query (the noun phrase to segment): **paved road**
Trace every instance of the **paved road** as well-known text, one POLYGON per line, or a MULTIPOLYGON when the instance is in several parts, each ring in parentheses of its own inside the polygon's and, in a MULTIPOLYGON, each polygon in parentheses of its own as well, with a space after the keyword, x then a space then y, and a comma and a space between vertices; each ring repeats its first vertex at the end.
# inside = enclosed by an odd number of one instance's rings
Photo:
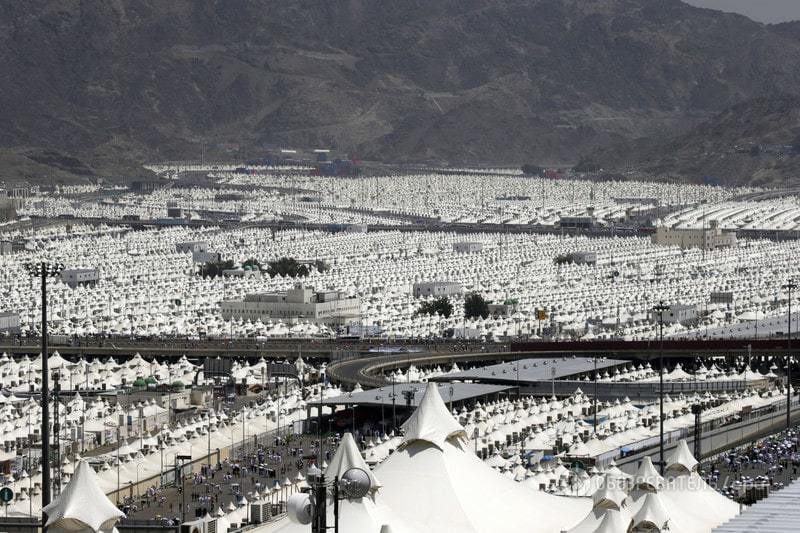
POLYGON ((700 471, 708 483, 733 499, 738 499, 738 492, 735 488, 736 485, 761 480, 769 484, 772 490, 777 490, 785 486, 800 476, 800 454, 798 454, 798 428, 794 427, 791 431, 783 431, 748 444, 734 448, 714 458, 701 464, 700 471))
MULTIPOLYGON (((247 454, 213 466, 212 470, 185 478, 181 486, 172 486, 161 489, 155 486, 146 494, 127 498, 119 505, 132 520, 180 518, 185 500, 187 520, 194 520, 199 511, 203 516, 206 512, 213 513, 221 506, 225 511, 231 503, 236 504, 242 494, 250 501, 254 498, 247 495, 257 489, 261 494, 265 489, 273 487, 276 481, 283 483, 287 478, 293 482, 299 470, 305 478, 307 469, 318 457, 317 436, 304 435, 300 437, 290 437, 290 441, 278 443, 273 437, 269 442, 261 443, 257 452, 250 448, 247 454)), ((329 461, 338 446, 339 434, 331 434, 323 439, 322 458, 329 461)), ((296 488, 291 486, 272 498, 272 502, 284 501, 296 488)))

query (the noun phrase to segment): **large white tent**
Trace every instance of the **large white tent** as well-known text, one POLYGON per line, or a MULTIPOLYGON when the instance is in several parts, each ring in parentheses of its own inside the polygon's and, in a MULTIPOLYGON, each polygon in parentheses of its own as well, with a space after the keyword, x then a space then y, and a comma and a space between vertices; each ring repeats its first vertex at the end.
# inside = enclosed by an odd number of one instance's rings
POLYGON ((579 521, 591 507, 589 500, 555 496, 531 490, 499 474, 486 465, 466 448, 466 433, 448 411, 435 386, 429 383, 419 407, 404 426, 406 434, 398 450, 375 470, 383 484, 382 495, 386 504, 420 531, 442 533, 515 533, 527 531, 558 532, 567 529, 579 521))
POLYGON ((48 518, 46 525, 51 532, 94 533, 101 531, 110 533, 114 528, 114 524, 125 515, 109 500, 100 487, 96 475, 87 462, 81 460, 70 481, 59 496, 43 509, 48 518))

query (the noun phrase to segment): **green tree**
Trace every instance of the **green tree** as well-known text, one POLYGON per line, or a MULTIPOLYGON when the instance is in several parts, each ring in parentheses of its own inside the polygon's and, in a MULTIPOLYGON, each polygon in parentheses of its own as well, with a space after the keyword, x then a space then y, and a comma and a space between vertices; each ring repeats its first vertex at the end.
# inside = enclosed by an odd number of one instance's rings
POLYGON ((228 260, 224 261, 204 263, 200 268, 199 274, 203 277, 208 277, 213 278, 221 276, 224 270, 229 270, 234 268, 234 264, 232 260, 228 260))
POLYGON ((310 274, 309 267, 299 262, 293 258, 283 257, 277 260, 268 262, 267 272, 270 277, 275 277, 279 275, 285 277, 290 277, 294 278, 301 277, 306 277, 310 274))
POLYGON ((332 268, 330 266, 326 261, 322 260, 315 260, 314 265, 316 269, 319 273, 323 273, 328 271, 332 268))
POLYGON ((453 311, 453 306, 447 297, 442 297, 423 302, 420 306, 416 313, 418 315, 424 315, 422 314, 431 315, 438 314, 445 318, 449 318, 453 311))
POLYGON ((489 315, 489 304, 483 297, 483 296, 477 293, 471 293, 466 296, 464 303, 464 312, 466 318, 475 318, 480 317, 486 319, 489 315))
POLYGON ((242 268, 245 269, 249 267, 252 270, 261 270, 261 264, 257 259, 251 258, 249 259, 248 259, 242 263, 242 268))

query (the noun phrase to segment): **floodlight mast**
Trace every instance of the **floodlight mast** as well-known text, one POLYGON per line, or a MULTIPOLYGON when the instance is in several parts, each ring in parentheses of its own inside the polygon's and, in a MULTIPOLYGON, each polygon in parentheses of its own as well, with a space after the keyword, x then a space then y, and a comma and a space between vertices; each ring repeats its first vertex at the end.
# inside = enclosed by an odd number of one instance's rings
POLYGON ((787 396, 786 407, 786 424, 787 430, 791 428, 791 385, 792 373, 791 366, 792 320, 792 291, 798 287, 793 278, 788 279, 790 280, 781 288, 788 290, 788 331, 786 364, 787 370, 787 379, 786 392, 787 396))
POLYGON ((659 403, 660 407, 659 428, 659 449, 660 459, 659 461, 660 473, 663 477, 665 471, 664 442, 664 359, 663 330, 663 313, 670 308, 662 300, 652 309, 658 313, 659 321, 659 337, 660 341, 659 346, 659 403))
MULTIPOLYGON (((31 276, 41 278, 41 304, 42 312, 41 335, 42 371, 41 378, 42 382, 41 395, 42 419, 41 423, 42 489, 42 509, 51 502, 51 488, 49 442, 50 438, 49 415, 49 379, 48 356, 47 309, 47 278, 59 275, 64 268, 62 263, 48 263, 43 261, 39 263, 28 263, 23 266, 31 276)), ((43 512, 42 517, 43 528, 46 523, 46 518, 43 512)))

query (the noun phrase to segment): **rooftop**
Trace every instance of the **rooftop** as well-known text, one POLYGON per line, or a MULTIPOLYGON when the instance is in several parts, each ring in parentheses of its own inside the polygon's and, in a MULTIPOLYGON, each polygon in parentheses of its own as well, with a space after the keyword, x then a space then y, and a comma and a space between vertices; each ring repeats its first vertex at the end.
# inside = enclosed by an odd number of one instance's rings
POLYGON ((733 533, 757 531, 761 533, 779 533, 797 531, 797 525, 800 519, 800 483, 795 481, 779 492, 773 493, 767 498, 756 503, 726 523, 714 529, 712 533, 733 533))
MULTIPOLYGON (((510 384, 534 382, 555 379, 562 379, 579 374, 595 370, 595 358, 581 357, 566 358, 528 359, 497 364, 458 372, 432 378, 437 381, 462 380, 482 381, 489 383, 506 383, 510 384)), ((598 358, 596 369, 600 370, 626 364, 625 360, 598 358)))
MULTIPOLYGON (((486 396, 492 395, 502 392, 508 391, 513 388, 508 386, 481 384, 452 383, 453 394, 451 398, 450 393, 451 384, 443 383, 438 385, 439 394, 445 402, 460 402, 468 400, 481 399, 486 396)), ((393 406, 392 391, 392 384, 384 387, 349 393, 341 396, 323 400, 323 405, 338 405, 393 406)), ((406 406, 406 399, 403 391, 415 391, 411 404, 414 408, 419 405, 426 388, 427 383, 395 383, 394 387, 395 395, 395 405, 400 406, 406 406)), ((310 407, 319 402, 310 402, 310 407)))

